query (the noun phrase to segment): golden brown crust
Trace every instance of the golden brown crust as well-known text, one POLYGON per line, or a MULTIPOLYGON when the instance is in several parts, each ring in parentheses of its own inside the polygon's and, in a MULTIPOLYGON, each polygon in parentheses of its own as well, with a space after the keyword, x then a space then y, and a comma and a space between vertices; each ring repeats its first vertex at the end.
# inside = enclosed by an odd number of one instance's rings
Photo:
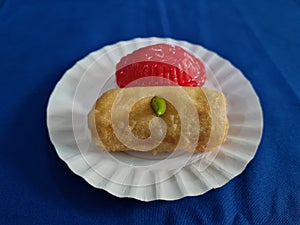
MULTIPOLYGON (((226 139, 228 128, 226 97, 220 92, 205 88, 191 87, 183 87, 183 89, 192 100, 198 114, 199 124, 200 125, 198 143, 195 152, 203 152, 207 147, 212 148, 216 147, 224 142, 226 139)), ((111 112, 114 101, 121 89, 113 89, 103 94, 96 102, 94 107, 89 114, 89 126, 95 144, 109 151, 126 151, 130 149, 120 142, 114 133, 112 125, 111 112)), ((129 115, 129 125, 132 132, 137 138, 144 139, 150 137, 149 122, 155 115, 150 105, 151 97, 147 97, 140 100, 134 104, 129 115)), ((169 152, 174 150, 179 141, 181 130, 181 121, 177 111, 171 103, 167 102, 167 109, 165 114, 161 116, 167 126, 167 132, 163 141, 152 152, 169 152)), ((142 87, 145 88, 151 88, 155 90, 156 87, 142 87)), ((166 91, 171 87, 164 87, 166 91)))

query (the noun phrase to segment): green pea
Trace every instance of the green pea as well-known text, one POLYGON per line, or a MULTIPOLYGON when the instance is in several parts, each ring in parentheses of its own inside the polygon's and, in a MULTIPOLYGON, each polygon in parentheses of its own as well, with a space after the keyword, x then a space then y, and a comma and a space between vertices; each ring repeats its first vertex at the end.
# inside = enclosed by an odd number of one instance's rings
POLYGON ((161 116, 165 113, 166 109, 166 101, 162 98, 158 96, 154 96, 151 100, 151 106, 153 110, 157 116, 161 116))

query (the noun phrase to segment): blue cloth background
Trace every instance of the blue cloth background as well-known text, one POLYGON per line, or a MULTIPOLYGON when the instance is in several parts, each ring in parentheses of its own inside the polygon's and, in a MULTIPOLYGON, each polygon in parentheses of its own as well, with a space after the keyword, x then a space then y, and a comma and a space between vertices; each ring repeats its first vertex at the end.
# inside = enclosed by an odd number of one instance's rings
POLYGON ((0 72, 1 78, 0 103, 0 224, 300 224, 300 59, 300 0, 211 1, 207 0, 195 1, 190 0, 178 1, 156 0, 152 1, 114 0, 105 1, 31 0, 1 0, 0 5, 0 72), (46 124, 46 108, 48 99, 55 85, 67 69, 90 52, 117 41, 149 36, 168 37, 196 43, 216 52, 236 65, 251 82, 260 98, 264 115, 264 133, 256 155, 243 173, 222 187, 197 197, 187 197, 174 202, 158 201, 147 203, 131 199, 121 199, 113 196, 102 190, 95 189, 71 171, 63 161, 59 159, 49 139, 46 124))

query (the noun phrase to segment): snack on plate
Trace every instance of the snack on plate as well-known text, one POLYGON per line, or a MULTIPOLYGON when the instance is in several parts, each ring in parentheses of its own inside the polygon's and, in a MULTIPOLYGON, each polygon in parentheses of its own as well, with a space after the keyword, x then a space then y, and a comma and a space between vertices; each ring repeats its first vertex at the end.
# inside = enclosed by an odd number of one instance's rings
POLYGON ((226 99, 223 93, 206 88, 200 88, 204 85, 206 78, 206 73, 204 65, 200 60, 179 46, 164 44, 155 44, 137 50, 121 58, 120 62, 116 66, 116 81, 120 89, 114 89, 106 92, 97 100, 88 116, 88 122, 94 143, 108 151, 125 151, 129 150, 142 151, 151 151, 155 154, 159 152, 171 152, 177 150, 200 152, 217 147, 225 141, 229 125, 227 117, 227 106, 226 99), (120 96, 124 97, 122 101, 118 101, 120 96))
MULTIPOLYGON (((101 147, 108 151, 117 151, 138 150, 129 148, 120 142, 116 136, 113 128, 112 113, 118 118, 125 118, 122 114, 126 113, 126 107, 129 102, 121 102, 117 111, 112 111, 113 105, 118 94, 127 95, 134 93, 138 95, 144 92, 152 92, 154 96, 149 96, 141 99, 134 104, 129 115, 129 126, 134 136, 140 139, 145 139, 150 136, 149 121, 157 116, 151 105, 152 98, 156 96, 156 93, 170 92, 172 89, 180 87, 161 87, 136 87, 120 89, 113 89, 103 94, 96 102, 94 107, 89 114, 89 127, 92 133, 92 137, 96 145, 101 147)), ((194 152, 201 152, 205 151, 206 147, 214 148, 222 144, 226 139, 228 127, 226 97, 220 92, 205 88, 195 87, 182 87, 196 109, 199 123, 199 134, 196 149, 195 147, 194 152)), ((189 133, 181 133, 181 120, 176 109, 166 100, 166 110, 160 117, 167 124, 167 129, 165 137, 161 143, 153 150, 154 153, 159 152, 170 152, 174 150, 182 134, 188 145, 189 141, 189 133)), ((187 114, 183 116, 190 117, 187 114)))

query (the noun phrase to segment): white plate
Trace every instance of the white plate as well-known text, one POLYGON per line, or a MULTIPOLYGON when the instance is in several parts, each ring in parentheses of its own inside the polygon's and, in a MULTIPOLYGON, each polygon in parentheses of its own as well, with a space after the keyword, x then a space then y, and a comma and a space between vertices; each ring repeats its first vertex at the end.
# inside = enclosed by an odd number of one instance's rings
POLYGON ((212 189, 220 187, 242 172, 254 156, 261 139, 263 125, 262 112, 258 98, 249 81, 244 77, 242 73, 229 62, 216 54, 200 46, 167 38, 139 38, 129 41, 124 41, 105 47, 90 54, 78 62, 66 72, 55 88, 50 98, 47 110, 47 124, 51 140, 60 158, 65 161, 72 171, 83 178, 94 187, 103 189, 119 197, 130 197, 145 201, 149 201, 158 199, 173 200, 188 196, 200 195, 212 189), (158 43, 165 43, 178 45, 186 49, 204 62, 207 74, 207 81, 205 86, 220 90, 225 94, 228 102, 228 115, 230 126, 228 133, 227 141, 221 146, 217 152, 207 152, 190 156, 183 167, 176 168, 176 164, 184 159, 185 154, 159 154, 154 156, 149 153, 109 153, 99 149, 93 144, 87 124, 87 115, 97 98, 105 91, 117 87, 115 80, 115 65, 123 56, 139 48, 158 43))

